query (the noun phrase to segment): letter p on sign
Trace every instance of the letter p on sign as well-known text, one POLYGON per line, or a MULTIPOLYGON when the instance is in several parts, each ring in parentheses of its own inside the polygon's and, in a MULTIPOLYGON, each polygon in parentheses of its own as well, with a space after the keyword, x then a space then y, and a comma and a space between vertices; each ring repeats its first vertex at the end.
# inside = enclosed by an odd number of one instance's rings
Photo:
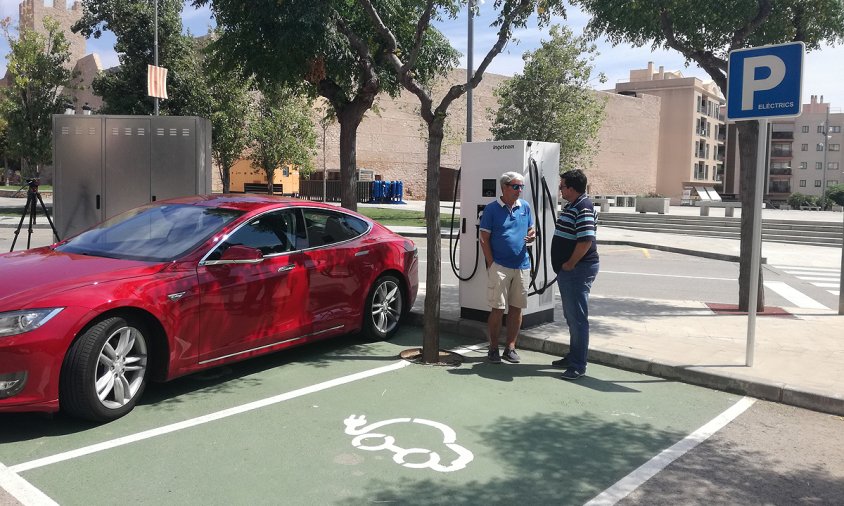
POLYGON ((729 56, 727 92, 727 118, 731 120, 745 120, 769 117, 789 117, 798 116, 802 109, 802 74, 804 47, 802 42, 750 48, 732 51, 729 56))
POLYGON ((754 107, 754 96, 756 92, 771 90, 780 84, 785 76, 786 72, 785 64, 778 56, 766 55, 765 56, 749 57, 744 59, 743 64, 743 77, 744 85, 742 91, 742 110, 752 110, 754 107), (757 78, 763 69, 767 69, 768 76, 764 78, 757 78))

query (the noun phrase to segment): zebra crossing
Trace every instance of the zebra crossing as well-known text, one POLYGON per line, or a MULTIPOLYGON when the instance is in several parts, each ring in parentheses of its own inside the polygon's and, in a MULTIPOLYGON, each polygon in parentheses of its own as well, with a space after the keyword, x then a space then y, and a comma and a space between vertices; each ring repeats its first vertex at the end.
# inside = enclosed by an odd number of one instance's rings
POLYGON ((840 269, 831 267, 812 267, 775 265, 776 268, 801 280, 823 289, 836 296, 840 295, 840 269))

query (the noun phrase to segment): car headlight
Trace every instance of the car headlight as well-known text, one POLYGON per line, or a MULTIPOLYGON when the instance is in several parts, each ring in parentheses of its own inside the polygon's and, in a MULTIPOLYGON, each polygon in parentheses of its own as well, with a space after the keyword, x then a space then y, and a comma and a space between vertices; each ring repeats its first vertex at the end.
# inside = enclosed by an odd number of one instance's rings
POLYGON ((31 309, 0 313, 0 337, 12 336, 30 331, 36 329, 44 324, 64 309, 62 308, 45 308, 41 309, 31 309))

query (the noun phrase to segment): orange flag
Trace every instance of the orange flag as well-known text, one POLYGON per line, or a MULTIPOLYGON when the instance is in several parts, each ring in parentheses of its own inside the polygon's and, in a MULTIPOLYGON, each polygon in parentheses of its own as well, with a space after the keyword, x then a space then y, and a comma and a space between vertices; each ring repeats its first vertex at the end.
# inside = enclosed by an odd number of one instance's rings
POLYGON ((167 69, 163 67, 159 67, 151 65, 148 65, 148 95, 154 97, 164 99, 168 99, 166 87, 167 69))

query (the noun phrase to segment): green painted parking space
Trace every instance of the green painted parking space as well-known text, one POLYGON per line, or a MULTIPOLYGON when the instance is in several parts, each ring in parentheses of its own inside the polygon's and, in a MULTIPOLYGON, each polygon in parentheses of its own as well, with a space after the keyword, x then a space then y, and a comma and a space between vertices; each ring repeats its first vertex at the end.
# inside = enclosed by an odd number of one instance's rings
MULTIPOLYGON (((437 367, 409 364, 397 358, 399 351, 421 343, 421 329, 408 328, 390 343, 361 344, 351 341, 333 341, 237 365, 153 388, 140 406, 122 420, 102 426, 78 425, 60 416, 50 420, 24 415, 4 419, 0 461, 59 504, 113 504, 118 501, 145 504, 350 504, 373 503, 430 504, 525 503, 582 504, 712 419, 740 400, 737 396, 592 364, 587 378, 567 383, 548 365, 554 357, 524 350, 522 364, 487 364, 484 351, 467 352, 467 361, 459 367, 437 367), (103 442, 107 447, 77 456, 65 453, 103 442), (196 424, 163 433, 147 432, 191 421, 196 424), (146 434, 137 441, 107 446, 134 434, 146 434), (11 427, 12 421, 27 421, 26 426, 11 427)), ((441 336, 443 348, 464 344, 456 336, 441 336)))

